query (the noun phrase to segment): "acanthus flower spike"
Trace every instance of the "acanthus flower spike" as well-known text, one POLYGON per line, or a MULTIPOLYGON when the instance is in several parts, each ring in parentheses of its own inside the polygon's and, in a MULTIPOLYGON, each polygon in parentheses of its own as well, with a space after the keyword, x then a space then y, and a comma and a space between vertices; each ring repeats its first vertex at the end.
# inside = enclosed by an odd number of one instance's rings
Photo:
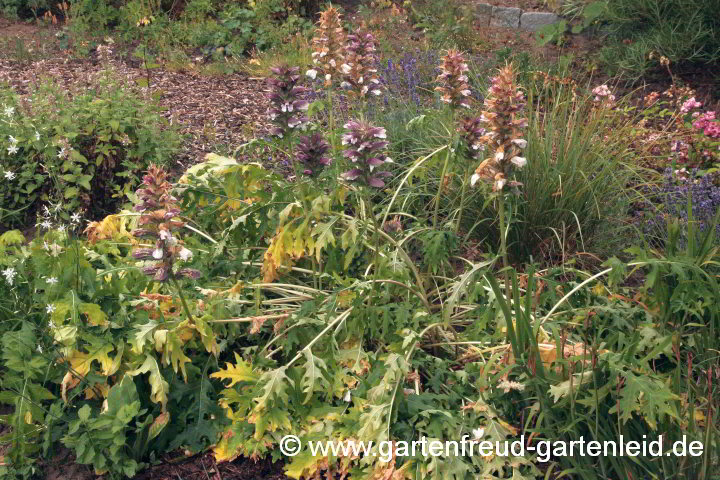
POLYGON ((346 37, 341 21, 339 12, 335 7, 331 7, 320 13, 320 17, 317 23, 312 43, 314 52, 312 53, 313 67, 307 71, 307 75, 314 79, 319 74, 325 77, 325 86, 328 87, 332 85, 334 75, 342 71, 341 66, 345 63, 344 58, 344 49, 346 37))
POLYGON ((268 87, 267 96, 270 101, 268 112, 269 119, 275 125, 271 130, 271 134, 282 138, 295 129, 305 129, 309 121, 305 112, 309 109, 309 102, 301 97, 308 89, 300 85, 299 67, 289 67, 284 65, 271 68, 273 75, 266 80, 268 87))
POLYGON ((479 140, 493 154, 480 163, 471 179, 473 185, 479 180, 484 180, 492 184, 493 191, 501 192, 507 187, 515 188, 522 185, 518 182, 509 180, 513 169, 523 168, 528 162, 522 151, 527 148, 528 142, 522 138, 523 132, 528 123, 526 118, 521 115, 526 103, 524 94, 518 88, 515 83, 515 74, 511 64, 500 69, 498 75, 492 79, 491 86, 485 101, 480 121, 485 124, 487 131, 479 140))
POLYGON ((385 184, 382 178, 390 176, 390 172, 378 170, 380 166, 387 163, 393 163, 391 159, 385 154, 385 150, 389 143, 385 140, 387 137, 385 129, 381 127, 376 127, 366 122, 351 120, 345 126, 346 132, 342 137, 342 144, 348 146, 343 155, 355 165, 352 169, 343 174, 344 178, 372 187, 382 188, 385 184))
POLYGON ((151 165, 143 179, 142 187, 135 192, 141 201, 135 206, 135 210, 141 213, 137 224, 142 227, 131 232, 135 238, 154 239, 155 243, 152 248, 144 247, 134 249, 132 255, 135 259, 154 263, 142 267, 141 271, 157 282, 165 282, 173 276, 196 278, 200 276, 199 271, 186 268, 180 269, 177 273, 173 273, 173 267, 176 261, 180 260, 184 261, 191 259, 192 253, 183 245, 176 232, 186 224, 176 218, 182 212, 177 206, 177 200, 171 193, 172 186, 167 180, 167 172, 155 165, 151 165))
POLYGON ((304 136, 300 138, 296 147, 296 159, 302 164, 302 173, 311 176, 317 175, 323 168, 331 164, 331 159, 327 154, 330 149, 330 145, 319 132, 309 136, 304 136))
POLYGON ((362 31, 355 34, 348 35, 347 39, 348 41, 346 48, 345 62, 341 66, 341 70, 343 74, 343 81, 342 85, 349 90, 349 94, 358 98, 362 98, 369 94, 376 95, 381 95, 380 83, 376 70, 375 39, 371 33, 362 31))
POLYGON ((454 108, 462 107, 470 109, 471 91, 468 81, 467 73, 469 69, 464 57, 458 50, 450 49, 444 57, 441 67, 441 72, 436 79, 439 85, 434 89, 441 93, 441 100, 454 108))

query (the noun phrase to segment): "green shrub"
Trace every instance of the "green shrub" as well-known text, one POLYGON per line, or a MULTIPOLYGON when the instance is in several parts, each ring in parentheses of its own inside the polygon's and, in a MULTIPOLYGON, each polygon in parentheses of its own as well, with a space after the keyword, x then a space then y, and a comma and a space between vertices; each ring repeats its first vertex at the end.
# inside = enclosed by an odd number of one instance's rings
POLYGON ((45 203, 62 204, 70 211, 84 210, 89 218, 96 218, 114 210, 138 182, 138 172, 146 168, 150 162, 166 162, 179 144, 179 137, 170 129, 156 106, 119 85, 108 77, 92 90, 71 96, 51 83, 43 85, 23 99, 7 88, 0 89, 0 103, 3 109, 0 127, 3 149, 0 153, 3 181, 0 185, 0 217, 3 225, 25 225, 45 203))

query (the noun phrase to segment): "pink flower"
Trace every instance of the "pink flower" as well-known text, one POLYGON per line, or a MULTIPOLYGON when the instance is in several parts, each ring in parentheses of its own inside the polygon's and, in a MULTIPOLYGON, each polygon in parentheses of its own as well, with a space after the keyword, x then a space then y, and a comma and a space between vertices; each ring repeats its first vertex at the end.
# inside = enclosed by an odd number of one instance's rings
POLYGON ((702 107, 702 103, 697 101, 696 101, 695 97, 690 98, 684 102, 680 109, 680 112, 684 114, 691 112, 689 111, 691 110, 702 107))

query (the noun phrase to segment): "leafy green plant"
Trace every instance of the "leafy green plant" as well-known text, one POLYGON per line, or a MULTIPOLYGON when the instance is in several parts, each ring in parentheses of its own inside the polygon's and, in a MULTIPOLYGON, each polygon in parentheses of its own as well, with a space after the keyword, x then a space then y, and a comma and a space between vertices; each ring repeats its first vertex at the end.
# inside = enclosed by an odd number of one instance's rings
POLYGON ((72 96, 60 91, 52 84, 46 84, 31 93, 32 106, 23 102, 10 90, 2 90, 0 98, 6 113, 0 121, 0 133, 4 139, 9 139, 8 145, 0 154, 3 159, 2 171, 5 180, 0 187, 3 217, 8 214, 7 225, 23 225, 38 212, 42 202, 66 205, 66 211, 84 210, 91 217, 97 217, 111 212, 136 183, 134 172, 147 166, 151 160, 165 162, 178 145, 179 138, 160 115, 157 107, 134 95, 120 89, 116 83, 109 79, 100 83, 93 91, 72 96))

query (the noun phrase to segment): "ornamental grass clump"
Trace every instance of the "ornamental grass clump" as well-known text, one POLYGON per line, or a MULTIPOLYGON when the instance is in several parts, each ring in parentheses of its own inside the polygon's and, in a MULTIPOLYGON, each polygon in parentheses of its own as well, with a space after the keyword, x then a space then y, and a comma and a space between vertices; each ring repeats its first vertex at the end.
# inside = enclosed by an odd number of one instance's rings
POLYGON ((309 102, 300 97, 309 90, 299 84, 300 76, 298 67, 290 67, 283 65, 270 69, 274 75, 266 80, 269 87, 267 94, 270 104, 268 111, 269 118, 274 125, 270 133, 281 138, 286 137, 296 129, 305 129, 309 121, 305 113, 309 107, 309 102))
POLYGON ((450 49, 444 57, 441 67, 441 71, 436 80, 440 85, 435 88, 436 91, 440 92, 442 101, 448 104, 454 109, 461 107, 470 108, 471 91, 466 73, 469 69, 464 57, 458 50, 450 49))
POLYGON ((470 181, 473 185, 480 179, 491 182, 493 191, 502 192, 506 186, 516 189, 521 183, 510 180, 513 168, 523 168, 527 163, 525 157, 521 156, 522 151, 527 145, 527 141, 522 138, 524 129, 528 126, 528 120, 520 115, 525 106, 525 96, 517 87, 515 83, 515 75, 511 64, 501 68, 498 75, 493 78, 481 117, 486 126, 488 131, 482 138, 482 143, 486 145, 492 156, 484 160, 476 169, 470 181))
POLYGON ((321 172, 324 167, 329 166, 332 162, 331 158, 327 155, 330 149, 330 145, 320 133, 316 133, 310 136, 304 136, 300 138, 296 146, 296 153, 295 157, 299 163, 303 174, 310 176, 316 176, 321 172))
POLYGON ((359 99, 364 98, 369 92, 376 96, 381 94, 380 83, 375 66, 377 61, 375 54, 375 41, 373 35, 368 32, 358 32, 360 33, 348 35, 345 58, 345 62, 341 65, 341 69, 344 75, 344 79, 340 86, 349 90, 349 95, 359 99))
POLYGON ((307 71, 307 75, 314 79, 319 74, 324 75, 324 82, 326 87, 330 87, 333 82, 333 76, 340 71, 341 66, 344 62, 344 54, 346 39, 339 12, 335 7, 331 7, 320 13, 320 17, 317 24, 312 42, 314 50, 312 54, 313 64, 313 68, 307 71))
POLYGON ((177 199, 170 194, 172 186, 167 180, 167 172, 155 165, 151 165, 147 173, 143 178, 143 186, 136 192, 141 202, 134 209, 141 213, 138 222, 139 228, 131 232, 135 238, 151 239, 155 241, 154 248, 136 248, 131 255, 137 260, 148 260, 153 263, 142 268, 143 273, 151 277, 153 281, 164 282, 178 278, 199 278, 202 274, 197 270, 186 268, 174 269, 174 265, 178 260, 187 261, 192 257, 192 252, 184 246, 174 233, 186 224, 176 218, 182 212, 177 206, 177 199))
POLYGON ((387 137, 385 128, 373 126, 363 121, 352 120, 344 126, 347 131, 342 137, 342 144, 348 146, 344 153, 345 157, 349 159, 355 165, 353 169, 343 174, 344 178, 368 186, 382 188, 385 184, 382 178, 392 175, 387 171, 379 171, 378 167, 386 163, 392 163, 391 159, 385 154, 385 150, 389 143, 385 140, 387 137))

